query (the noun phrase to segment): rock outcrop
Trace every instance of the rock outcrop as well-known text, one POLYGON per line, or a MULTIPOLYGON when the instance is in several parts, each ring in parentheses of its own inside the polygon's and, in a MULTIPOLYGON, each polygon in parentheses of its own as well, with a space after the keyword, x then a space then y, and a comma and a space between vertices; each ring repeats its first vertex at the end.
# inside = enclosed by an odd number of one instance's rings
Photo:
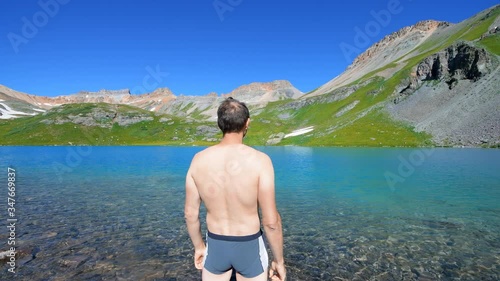
POLYGON ((491 59, 489 54, 483 49, 478 48, 467 42, 460 42, 442 51, 427 58, 418 65, 416 73, 417 77, 421 80, 439 80, 444 78, 449 79, 447 83, 451 85, 450 80, 458 80, 467 79, 476 81, 486 74, 491 72, 491 59))
POLYGON ((454 88, 460 80, 470 80, 474 82, 489 74, 495 66, 491 56, 485 49, 479 48, 468 42, 463 41, 457 43, 442 51, 432 55, 426 58, 417 65, 412 75, 404 80, 396 89, 394 103, 398 103, 408 96, 412 94, 426 81, 441 81, 445 82, 450 90, 454 88))
POLYGON ((438 145, 449 146, 500 146, 500 97, 499 93, 500 81, 500 70, 498 58, 469 42, 458 42, 450 47, 426 58, 415 67, 413 74, 402 82, 396 89, 392 102, 388 104, 387 109, 395 119, 409 122, 418 131, 430 133, 433 137, 433 141, 438 145))
POLYGON ((285 137, 285 133, 281 132, 278 133, 270 135, 266 143, 266 145, 275 145, 281 142, 284 137, 285 137))
POLYGON ((97 92, 82 91, 74 95, 64 96, 58 97, 54 99, 64 103, 109 103, 113 104, 116 103, 120 103, 127 99, 129 99, 131 95, 129 89, 115 90, 106 90, 104 89, 97 92))
MULTIPOLYGON (((146 114, 139 111, 128 110, 125 115, 118 110, 117 110, 116 106, 108 106, 104 107, 98 107, 94 108, 89 112, 76 115, 68 115, 64 117, 58 116, 41 121, 46 124, 58 124, 72 123, 87 126, 96 126, 104 128, 111 128, 115 123, 121 126, 127 126, 145 121, 152 121, 154 118, 150 114, 146 114)), ((60 111, 64 108, 56 108, 56 112, 60 111)))

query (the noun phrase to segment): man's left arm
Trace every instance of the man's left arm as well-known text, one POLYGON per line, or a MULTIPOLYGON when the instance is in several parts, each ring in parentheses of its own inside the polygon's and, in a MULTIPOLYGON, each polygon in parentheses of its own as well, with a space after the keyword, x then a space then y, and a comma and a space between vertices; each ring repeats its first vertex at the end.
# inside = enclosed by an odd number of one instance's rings
POLYGON ((194 261, 196 269, 203 269, 203 260, 205 252, 205 244, 202 237, 201 230, 201 226, 199 216, 199 211, 201 203, 201 199, 195 182, 192 176, 190 168, 187 174, 186 179, 186 186, 185 215, 185 219, 187 227, 188 232, 195 249, 194 261))

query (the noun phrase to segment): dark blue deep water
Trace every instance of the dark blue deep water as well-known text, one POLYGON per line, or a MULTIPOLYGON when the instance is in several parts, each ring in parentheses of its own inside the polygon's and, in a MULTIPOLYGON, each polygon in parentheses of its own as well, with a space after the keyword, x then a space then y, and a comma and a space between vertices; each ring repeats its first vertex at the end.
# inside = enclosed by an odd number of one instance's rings
MULTIPOLYGON (((428 149, 261 147, 272 159, 275 167, 277 203, 284 222, 285 251, 289 280, 500 280, 500 150, 472 149, 428 149)), ((192 247, 183 220, 184 178, 192 156, 203 148, 197 147, 0 147, 0 252, 6 251, 10 233, 7 228, 8 167, 15 169, 16 185, 15 203, 16 233, 16 275, 8 272, 7 258, 2 260, 1 280, 58 280, 200 280, 200 275, 192 263, 192 247)))

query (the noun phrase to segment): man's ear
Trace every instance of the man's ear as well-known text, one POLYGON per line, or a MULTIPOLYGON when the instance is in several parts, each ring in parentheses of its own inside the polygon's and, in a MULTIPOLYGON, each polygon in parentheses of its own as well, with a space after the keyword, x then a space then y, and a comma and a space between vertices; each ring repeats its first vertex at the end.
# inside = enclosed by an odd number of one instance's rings
POLYGON ((248 118, 245 126, 247 127, 245 128, 248 128, 250 124, 250 118, 248 118))

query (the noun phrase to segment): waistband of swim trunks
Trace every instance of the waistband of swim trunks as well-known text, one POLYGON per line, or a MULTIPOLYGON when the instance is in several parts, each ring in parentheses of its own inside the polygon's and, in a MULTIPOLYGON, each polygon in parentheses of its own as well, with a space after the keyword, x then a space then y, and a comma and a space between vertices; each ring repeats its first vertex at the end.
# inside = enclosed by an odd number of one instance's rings
POLYGON ((209 231, 207 231, 207 235, 211 238, 217 240, 227 241, 236 242, 244 242, 251 241, 257 239, 262 236, 262 230, 260 230, 256 233, 251 235, 241 236, 230 236, 215 234, 209 231))

